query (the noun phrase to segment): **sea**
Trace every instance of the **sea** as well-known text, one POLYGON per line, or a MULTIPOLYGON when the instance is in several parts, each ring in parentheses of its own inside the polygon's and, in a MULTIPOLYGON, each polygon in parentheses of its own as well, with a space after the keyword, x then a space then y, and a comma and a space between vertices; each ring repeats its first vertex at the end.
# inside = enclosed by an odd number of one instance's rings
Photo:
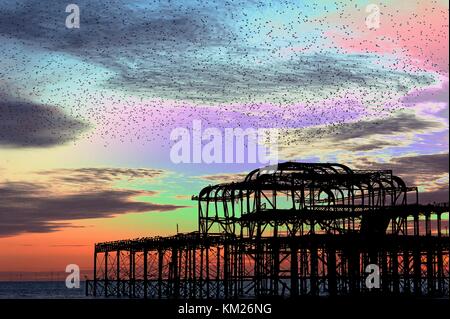
POLYGON ((90 298, 85 296, 85 281, 80 281, 80 288, 67 288, 65 282, 66 281, 0 281, 0 299, 85 299, 90 298))

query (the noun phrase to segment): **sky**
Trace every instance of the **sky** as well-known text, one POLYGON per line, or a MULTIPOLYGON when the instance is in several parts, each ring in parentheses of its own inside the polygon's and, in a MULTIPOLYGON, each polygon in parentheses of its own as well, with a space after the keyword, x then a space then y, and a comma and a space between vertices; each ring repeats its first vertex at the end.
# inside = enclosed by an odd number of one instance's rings
POLYGON ((238 178, 261 163, 175 163, 170 155, 175 141, 170 138, 172 131, 182 128, 193 134, 193 121, 201 121, 203 128, 222 133, 228 128, 252 128, 278 132, 278 159, 311 162, 339 162, 356 169, 391 169, 410 184, 419 187, 421 202, 448 202, 449 34, 448 1, 440 1, 166 1, 76 0, 0 1, 0 272, 62 271, 67 264, 77 264, 83 269, 91 269, 94 242, 148 236, 173 234, 178 227, 181 232, 196 230, 197 204, 190 198, 207 185, 238 178), (68 28, 66 6, 75 3, 80 10, 80 28, 68 28))

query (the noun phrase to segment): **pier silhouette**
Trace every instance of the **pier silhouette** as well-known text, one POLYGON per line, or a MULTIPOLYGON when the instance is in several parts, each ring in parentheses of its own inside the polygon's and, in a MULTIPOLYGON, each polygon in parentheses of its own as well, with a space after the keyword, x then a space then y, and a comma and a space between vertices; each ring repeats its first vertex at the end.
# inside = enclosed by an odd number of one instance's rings
POLYGON ((167 237, 152 237, 97 243, 95 247, 93 279, 86 282, 86 293, 93 296, 170 299, 175 298, 213 299, 236 298, 322 296, 403 295, 449 297, 449 236, 441 230, 448 226, 448 204, 419 205, 419 189, 408 185, 390 170, 353 170, 343 164, 286 162, 274 167, 257 169, 249 173, 244 180, 204 187, 193 199, 198 202, 198 230, 188 233, 182 233, 167 237), (368 264, 379 268, 379 289, 366 284, 368 264))

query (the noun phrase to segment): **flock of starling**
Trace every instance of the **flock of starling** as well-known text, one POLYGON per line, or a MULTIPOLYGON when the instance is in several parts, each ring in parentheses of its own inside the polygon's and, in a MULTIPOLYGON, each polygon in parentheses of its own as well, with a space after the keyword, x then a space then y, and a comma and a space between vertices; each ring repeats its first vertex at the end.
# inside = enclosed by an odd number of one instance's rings
POLYGON ((299 1, 199 1, 193 2, 159 1, 131 4, 125 1, 113 0, 96 2, 84 0, 74 1, 80 8, 80 29, 67 29, 64 25, 66 4, 60 2, 27 0, 11 4, 0 4, 1 67, 0 72, 0 145, 16 147, 46 147, 74 140, 81 135, 85 139, 97 138, 130 142, 168 141, 171 127, 187 126, 195 119, 201 119, 206 127, 275 127, 283 129, 297 129, 319 126, 328 129, 315 131, 316 136, 307 138, 321 138, 320 134, 340 134, 351 123, 395 116, 404 106, 401 100, 408 92, 434 84, 437 74, 448 75, 448 53, 434 49, 446 45, 448 34, 448 8, 441 8, 438 2, 432 0, 426 7, 418 1, 416 11, 399 5, 380 4, 380 30, 370 30, 364 25, 365 7, 346 1, 333 1, 326 5, 299 1), (420 59, 422 68, 416 64, 420 59))

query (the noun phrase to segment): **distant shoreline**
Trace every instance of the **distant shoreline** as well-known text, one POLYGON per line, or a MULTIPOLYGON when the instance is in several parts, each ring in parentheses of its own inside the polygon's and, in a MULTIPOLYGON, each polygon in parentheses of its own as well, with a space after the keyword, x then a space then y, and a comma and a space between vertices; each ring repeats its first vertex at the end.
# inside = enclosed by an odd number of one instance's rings
MULTIPOLYGON (((18 272, 10 271, 0 271, 0 282, 25 282, 56 281, 65 281, 68 273, 61 271, 56 271, 28 272, 16 271, 18 272)), ((85 279, 89 279, 93 273, 93 269, 84 270, 82 268, 80 271, 80 279, 84 281, 85 279)))

